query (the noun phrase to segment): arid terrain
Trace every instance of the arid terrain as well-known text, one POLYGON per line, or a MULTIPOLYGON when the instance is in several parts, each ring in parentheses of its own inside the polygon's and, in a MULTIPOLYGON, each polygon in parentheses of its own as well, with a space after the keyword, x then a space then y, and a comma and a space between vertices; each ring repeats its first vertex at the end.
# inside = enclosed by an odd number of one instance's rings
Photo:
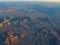
POLYGON ((56 3, 51 2, 47 3, 49 2, 0 2, 0 45, 60 45, 60 5, 59 7, 60 3, 54 2, 56 3))

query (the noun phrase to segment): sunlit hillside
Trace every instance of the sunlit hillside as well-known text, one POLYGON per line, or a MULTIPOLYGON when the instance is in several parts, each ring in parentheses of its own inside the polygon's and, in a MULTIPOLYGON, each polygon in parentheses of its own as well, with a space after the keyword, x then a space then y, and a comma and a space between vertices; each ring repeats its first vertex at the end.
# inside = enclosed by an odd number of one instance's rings
POLYGON ((58 2, 59 3, 55 2, 0 2, 0 45, 60 45, 60 3, 58 2))

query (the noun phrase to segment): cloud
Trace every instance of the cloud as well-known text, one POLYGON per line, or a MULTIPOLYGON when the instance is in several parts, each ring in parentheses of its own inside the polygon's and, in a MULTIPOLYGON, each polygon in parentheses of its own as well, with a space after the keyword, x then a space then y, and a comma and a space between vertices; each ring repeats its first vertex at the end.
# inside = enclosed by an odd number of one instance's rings
POLYGON ((1 9, 0 12, 3 12, 1 9))
POLYGON ((0 10, 0 12, 12 12, 16 10, 9 9, 7 10, 0 10))
POLYGON ((11 12, 15 10, 13 10, 9 9, 11 10, 7 10, 4 12, 11 12))

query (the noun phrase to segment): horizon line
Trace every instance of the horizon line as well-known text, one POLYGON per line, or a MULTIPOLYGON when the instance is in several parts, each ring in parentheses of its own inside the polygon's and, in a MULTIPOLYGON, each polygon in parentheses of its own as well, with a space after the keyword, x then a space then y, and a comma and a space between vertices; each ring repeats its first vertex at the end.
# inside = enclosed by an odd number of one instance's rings
POLYGON ((0 0, 0 2, 60 2, 60 0, 0 0))

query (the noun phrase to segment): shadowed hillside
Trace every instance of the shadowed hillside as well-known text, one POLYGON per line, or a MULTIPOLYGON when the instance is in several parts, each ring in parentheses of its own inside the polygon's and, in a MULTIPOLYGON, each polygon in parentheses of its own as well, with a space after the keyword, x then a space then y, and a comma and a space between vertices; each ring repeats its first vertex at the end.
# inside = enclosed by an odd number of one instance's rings
POLYGON ((60 12, 59 14, 60 10, 59 3, 54 3, 48 2, 50 3, 42 2, 0 2, 0 45, 60 45, 60 12), (49 5, 52 4, 54 5, 49 5))

